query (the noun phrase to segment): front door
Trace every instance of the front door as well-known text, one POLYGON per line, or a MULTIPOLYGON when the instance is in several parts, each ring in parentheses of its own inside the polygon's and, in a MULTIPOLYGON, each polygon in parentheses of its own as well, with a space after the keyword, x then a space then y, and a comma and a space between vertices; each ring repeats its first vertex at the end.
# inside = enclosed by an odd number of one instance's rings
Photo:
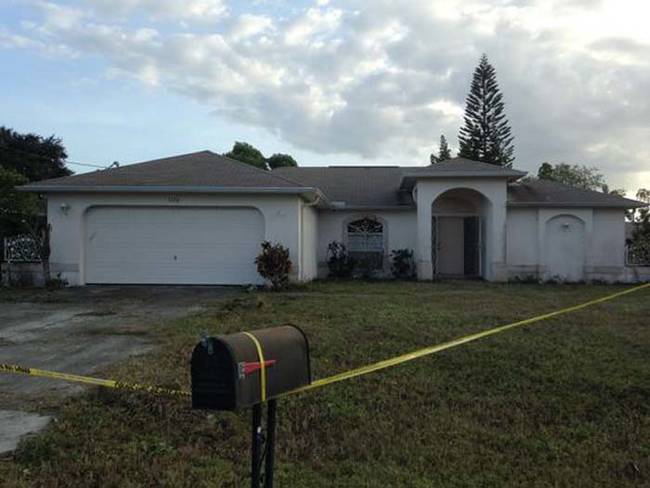
POLYGON ((481 257, 480 246, 481 239, 480 218, 476 216, 435 216, 432 222, 432 239, 434 274, 446 276, 480 276, 480 261, 481 257))
POLYGON ((460 276, 464 274, 464 219, 461 217, 439 217, 438 221, 438 231, 439 235, 438 240, 438 273, 444 275, 460 276))

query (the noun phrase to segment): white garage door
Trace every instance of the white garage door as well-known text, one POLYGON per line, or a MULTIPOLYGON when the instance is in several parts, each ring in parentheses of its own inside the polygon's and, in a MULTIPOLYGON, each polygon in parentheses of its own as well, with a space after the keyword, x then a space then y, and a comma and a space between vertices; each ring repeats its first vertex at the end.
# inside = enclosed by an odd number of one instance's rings
POLYGON ((258 210, 247 208, 98 207, 89 210, 86 216, 85 247, 85 282, 91 284, 244 284, 261 282, 254 263, 264 236, 264 218, 258 210))

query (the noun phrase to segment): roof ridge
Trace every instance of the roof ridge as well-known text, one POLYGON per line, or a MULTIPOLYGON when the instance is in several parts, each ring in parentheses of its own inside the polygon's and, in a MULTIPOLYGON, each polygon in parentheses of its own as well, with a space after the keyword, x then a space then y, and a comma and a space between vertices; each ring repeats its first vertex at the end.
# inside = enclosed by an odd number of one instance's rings
POLYGON ((39 184, 45 181, 49 182, 69 179, 73 179, 90 174, 99 173, 104 173, 108 172, 113 173, 119 173, 128 168, 132 168, 135 166, 140 166, 153 163, 158 163, 163 161, 205 153, 216 154, 209 150, 202 150, 177 155, 137 162, 128 164, 120 165, 116 167, 108 167, 85 173, 80 173, 54 178, 52 178, 40 181, 31 182, 23 186, 28 186, 32 184, 39 184))

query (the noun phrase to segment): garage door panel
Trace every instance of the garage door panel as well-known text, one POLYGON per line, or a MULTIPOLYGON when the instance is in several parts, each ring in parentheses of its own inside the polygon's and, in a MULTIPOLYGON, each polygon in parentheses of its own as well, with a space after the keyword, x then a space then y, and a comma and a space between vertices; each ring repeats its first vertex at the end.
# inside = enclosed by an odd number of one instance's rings
POLYGON ((255 209, 241 208, 102 207, 89 210, 86 219, 86 283, 197 284, 235 284, 260 283, 260 278, 256 271, 254 260, 264 235, 264 222, 261 213, 255 209))

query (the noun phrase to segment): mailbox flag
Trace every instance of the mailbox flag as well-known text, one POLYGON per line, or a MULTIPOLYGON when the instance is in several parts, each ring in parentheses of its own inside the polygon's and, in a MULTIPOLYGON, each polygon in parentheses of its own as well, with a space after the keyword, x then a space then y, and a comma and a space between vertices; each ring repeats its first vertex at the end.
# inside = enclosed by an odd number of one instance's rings
MULTIPOLYGON (((261 369, 261 362, 243 362, 240 366, 240 371, 242 371, 244 375, 248 375, 252 373, 261 369)), ((263 365, 267 368, 274 365, 276 362, 276 360, 266 360, 263 365)))

